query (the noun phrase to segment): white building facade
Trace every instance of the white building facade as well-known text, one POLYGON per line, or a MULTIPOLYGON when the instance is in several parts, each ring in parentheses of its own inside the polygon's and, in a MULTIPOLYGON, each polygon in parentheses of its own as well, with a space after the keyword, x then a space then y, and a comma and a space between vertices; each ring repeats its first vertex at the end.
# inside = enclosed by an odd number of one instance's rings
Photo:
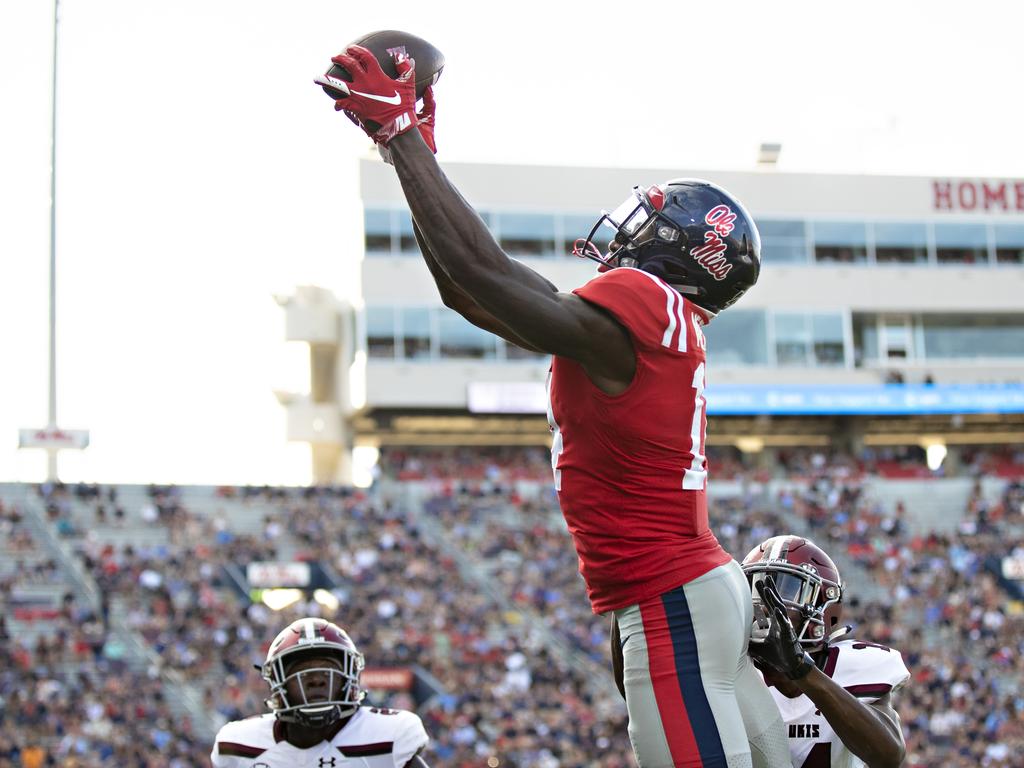
MULTIPOLYGON (((1024 372, 1024 180, 793 174, 764 169, 750 172, 673 169, 623 169, 445 164, 444 169, 508 252, 568 292, 595 275, 593 264, 570 255, 573 241, 588 234, 601 211, 615 208, 635 185, 649 185, 677 177, 705 178, 727 189, 745 204, 758 223, 763 242, 761 280, 740 302, 709 324, 709 413, 715 414, 715 387, 722 393, 716 432, 726 442, 747 438, 747 445, 796 444, 804 433, 813 445, 837 428, 829 416, 849 415, 869 432, 874 415, 906 420, 900 436, 939 430, 952 413, 981 424, 990 415, 1009 430, 995 442, 1014 441, 1024 372), (931 397, 922 407, 916 392, 931 397)), ((354 313, 348 383, 337 416, 345 425, 334 434, 346 443, 535 443, 544 439, 541 413, 548 362, 473 327, 443 305, 415 245, 409 213, 392 168, 368 159, 360 167, 364 211, 363 306, 354 313)))

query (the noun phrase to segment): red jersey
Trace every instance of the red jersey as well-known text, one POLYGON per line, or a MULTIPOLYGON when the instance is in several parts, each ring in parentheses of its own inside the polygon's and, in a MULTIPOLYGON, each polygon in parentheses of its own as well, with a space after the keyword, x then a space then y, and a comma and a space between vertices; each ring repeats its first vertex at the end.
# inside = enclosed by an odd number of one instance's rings
POLYGON ((702 311, 662 280, 639 269, 617 268, 596 277, 573 293, 611 313, 630 333, 636 356, 636 372, 630 385, 621 395, 609 396, 594 385, 579 362, 554 356, 549 381, 549 422, 553 433, 552 462, 560 504, 578 554, 580 567, 595 614, 629 606, 682 585, 731 560, 709 528, 706 496, 705 417, 705 346, 702 311))

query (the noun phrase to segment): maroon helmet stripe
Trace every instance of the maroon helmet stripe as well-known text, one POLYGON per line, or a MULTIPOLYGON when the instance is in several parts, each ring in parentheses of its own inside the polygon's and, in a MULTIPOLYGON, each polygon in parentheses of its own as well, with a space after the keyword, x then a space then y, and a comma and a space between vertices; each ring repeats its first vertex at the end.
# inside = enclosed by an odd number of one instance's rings
POLYGON ((892 685, 881 683, 875 684, 866 684, 849 686, 844 689, 855 696, 881 696, 887 693, 892 689, 892 685))
POLYGON ((264 748, 260 748, 232 742, 217 742, 217 750, 220 755, 227 756, 233 756, 251 758, 257 757, 267 750, 264 748))
POLYGON ((372 756, 390 754, 393 750, 393 742, 380 742, 371 744, 359 745, 353 745, 337 746, 338 750, 346 757, 367 756, 372 756))

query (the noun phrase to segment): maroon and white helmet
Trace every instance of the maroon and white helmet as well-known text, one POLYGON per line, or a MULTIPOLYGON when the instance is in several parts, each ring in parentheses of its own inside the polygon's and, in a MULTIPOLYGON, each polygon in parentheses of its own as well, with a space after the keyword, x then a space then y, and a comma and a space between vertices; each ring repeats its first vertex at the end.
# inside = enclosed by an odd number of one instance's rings
POLYGON ((751 587, 755 603, 760 603, 760 598, 753 585, 758 581, 771 574, 780 595, 788 607, 798 639, 807 651, 816 652, 825 648, 832 637, 846 632, 847 628, 840 624, 842 608, 843 586, 837 566, 825 552, 808 539, 792 535, 783 535, 767 539, 748 553, 741 565, 751 587))
POLYGON ((278 719, 315 728, 325 727, 355 712, 365 695, 360 686, 360 676, 365 664, 364 658, 346 632, 338 626, 321 618, 304 618, 295 621, 277 635, 269 647, 266 660, 261 669, 261 675, 271 688, 271 695, 265 702, 278 719), (321 658, 333 662, 328 665, 304 669, 289 673, 290 666, 296 661, 308 658, 321 658), (308 691, 311 676, 326 676, 326 689, 321 685, 319 689, 323 694, 308 691), (294 680, 292 687, 295 700, 289 695, 288 686, 294 680), (334 693, 340 679, 340 693, 334 693))

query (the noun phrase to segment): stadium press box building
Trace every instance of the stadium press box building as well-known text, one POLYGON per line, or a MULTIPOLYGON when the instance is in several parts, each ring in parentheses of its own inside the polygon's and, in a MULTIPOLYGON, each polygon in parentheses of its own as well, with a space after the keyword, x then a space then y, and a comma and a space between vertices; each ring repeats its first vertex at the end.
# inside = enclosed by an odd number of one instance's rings
MULTIPOLYGON (((765 168, 749 172, 678 169, 632 169, 444 164, 447 173, 481 215, 506 252, 545 275, 562 290, 570 291, 595 275, 595 264, 570 255, 575 239, 587 236, 601 211, 617 207, 635 185, 649 185, 676 177, 705 178, 739 196, 756 220, 762 236, 762 272, 757 286, 707 326, 709 442, 757 452, 785 446, 862 445, 1024 445, 1024 179, 795 174, 765 168)), ((343 308, 324 290, 303 288, 286 302, 288 339, 311 342, 312 392, 286 398, 290 438, 314 445, 315 478, 322 481, 347 477, 347 456, 352 445, 537 444, 547 441, 545 383, 549 361, 477 329, 443 306, 417 249, 407 208, 392 168, 368 159, 360 167, 364 228, 360 306, 343 308)))

